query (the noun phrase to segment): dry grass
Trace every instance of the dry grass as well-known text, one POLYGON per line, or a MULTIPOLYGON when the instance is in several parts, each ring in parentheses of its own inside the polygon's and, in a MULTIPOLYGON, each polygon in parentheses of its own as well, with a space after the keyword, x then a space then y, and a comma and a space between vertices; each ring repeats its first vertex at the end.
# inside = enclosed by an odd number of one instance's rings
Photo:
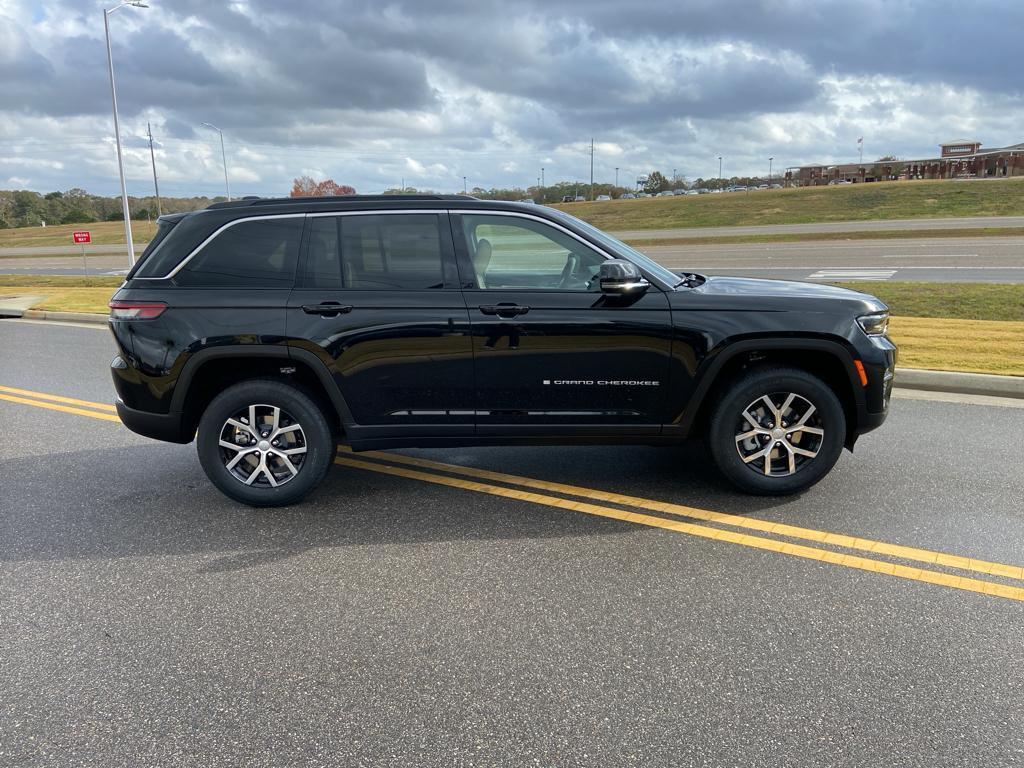
MULTIPOLYGON (((123 221, 76 224, 67 224, 4 229, 0 229, 0 248, 13 247, 73 246, 72 233, 76 231, 90 231, 93 244, 122 244, 126 242, 123 221)), ((156 221, 132 220, 132 239, 134 243, 147 243, 156 232, 156 221)))
POLYGON ((938 318, 894 317, 891 322, 891 338, 900 346, 899 366, 906 367, 1024 376, 1024 322, 971 320, 938 318))

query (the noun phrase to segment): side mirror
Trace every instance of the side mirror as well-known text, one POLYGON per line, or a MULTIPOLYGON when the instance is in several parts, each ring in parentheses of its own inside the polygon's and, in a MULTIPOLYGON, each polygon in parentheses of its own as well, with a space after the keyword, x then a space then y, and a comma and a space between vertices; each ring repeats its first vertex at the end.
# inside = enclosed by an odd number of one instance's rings
POLYGON ((621 259, 609 259, 600 264, 598 277, 601 290, 604 294, 621 295, 638 295, 646 291, 650 283, 645 279, 637 266, 629 261, 621 259))

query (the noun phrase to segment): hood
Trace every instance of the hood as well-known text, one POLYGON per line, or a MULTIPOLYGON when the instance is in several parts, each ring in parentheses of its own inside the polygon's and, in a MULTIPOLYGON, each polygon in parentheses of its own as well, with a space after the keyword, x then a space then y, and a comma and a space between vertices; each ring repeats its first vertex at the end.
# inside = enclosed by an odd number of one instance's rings
POLYGON ((862 303, 868 305, 868 311, 879 311, 887 309, 886 305, 875 297, 868 294, 832 285, 805 282, 725 276, 712 276, 706 278, 706 282, 696 290, 707 295, 746 297, 761 297, 779 299, 835 299, 862 303))

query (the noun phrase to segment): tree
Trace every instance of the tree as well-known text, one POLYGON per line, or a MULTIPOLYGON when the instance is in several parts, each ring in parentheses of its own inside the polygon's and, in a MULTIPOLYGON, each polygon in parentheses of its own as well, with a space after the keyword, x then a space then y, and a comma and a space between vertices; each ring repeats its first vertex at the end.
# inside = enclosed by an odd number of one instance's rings
POLYGON ((290 193, 290 197, 317 196, 347 196, 356 194, 356 190, 348 185, 339 185, 331 179, 327 179, 321 182, 316 182, 312 177, 302 176, 294 179, 293 187, 290 193))
POLYGON ((656 194, 660 192, 668 190, 671 186, 669 180, 662 174, 658 171, 653 171, 648 175, 642 189, 649 194, 656 194))

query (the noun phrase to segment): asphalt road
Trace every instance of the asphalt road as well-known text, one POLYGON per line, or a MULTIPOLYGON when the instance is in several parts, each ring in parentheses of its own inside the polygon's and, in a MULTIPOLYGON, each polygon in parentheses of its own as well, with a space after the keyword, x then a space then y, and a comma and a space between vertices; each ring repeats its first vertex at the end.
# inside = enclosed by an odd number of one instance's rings
POLYGON ((857 279, 953 282, 992 282, 1015 283, 1024 282, 1024 237, 981 237, 977 238, 936 238, 745 244, 647 246, 641 249, 657 261, 673 269, 686 269, 711 274, 734 274, 804 280, 832 280, 857 279))
MULTIPOLYGON (((926 238, 906 240, 875 240, 803 242, 795 243, 648 246, 640 249, 671 269, 690 270, 710 274, 732 274, 802 280, 838 280, 859 279, 949 282, 955 281, 1016 283, 1024 281, 1024 237, 980 237, 976 238, 926 238)), ((85 265, 80 258, 54 257, 0 259, 0 274, 93 275, 123 275, 127 271, 123 256, 89 256, 85 265)))
POLYGON ((279 510, 244 509, 219 496, 201 473, 193 447, 150 442, 109 421, 111 340, 103 329, 0 320, 0 467, 0 764, 99 766, 355 765, 596 766, 1009 766, 1024 763, 1024 582, 1024 571, 992 568, 985 562, 1024 565, 1024 477, 1017 457, 1024 416, 1022 408, 898 399, 884 428, 865 437, 820 485, 798 498, 772 499, 738 496, 719 478, 698 446, 673 449, 634 447, 457 449, 358 456, 364 467, 336 466, 322 488, 301 507, 279 510), (752 530, 750 518, 812 529, 752 530), (12 388, 82 400, 79 404, 14 393, 12 388), (1001 585, 1005 597, 972 591, 976 584, 1001 585), (822 540, 824 530, 860 538, 822 540), (599 490, 643 498, 601 497, 599 490), (975 560, 947 560, 935 551, 975 560))
POLYGON ((751 235, 879 231, 911 230, 924 232, 928 230, 1024 227, 1024 216, 983 216, 979 217, 933 218, 823 222, 795 224, 735 226, 617 231, 612 234, 621 239, 660 239, 686 237, 705 237, 751 235))

